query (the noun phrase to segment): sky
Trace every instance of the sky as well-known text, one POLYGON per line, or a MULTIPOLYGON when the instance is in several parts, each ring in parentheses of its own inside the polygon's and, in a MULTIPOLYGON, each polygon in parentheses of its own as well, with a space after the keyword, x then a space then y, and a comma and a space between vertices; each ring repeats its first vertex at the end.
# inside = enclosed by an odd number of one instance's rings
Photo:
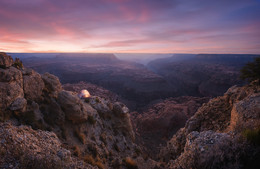
POLYGON ((0 0, 0 51, 11 52, 79 52, 118 53, 243 53, 260 54, 260 0, 0 0))

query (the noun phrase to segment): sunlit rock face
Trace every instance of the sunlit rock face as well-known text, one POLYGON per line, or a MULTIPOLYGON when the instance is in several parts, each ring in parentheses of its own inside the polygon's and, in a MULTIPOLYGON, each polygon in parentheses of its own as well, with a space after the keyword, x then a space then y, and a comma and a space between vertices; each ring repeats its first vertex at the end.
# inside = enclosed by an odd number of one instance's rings
POLYGON ((81 91, 78 96, 80 97, 78 98, 84 98, 82 99, 90 97, 90 93, 86 90, 81 90, 81 91))

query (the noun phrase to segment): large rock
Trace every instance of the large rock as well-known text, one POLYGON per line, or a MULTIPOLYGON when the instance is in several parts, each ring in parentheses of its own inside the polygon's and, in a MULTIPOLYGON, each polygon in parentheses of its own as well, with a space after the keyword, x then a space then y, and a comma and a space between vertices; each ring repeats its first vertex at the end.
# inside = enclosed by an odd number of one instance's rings
POLYGON ((243 100, 242 100, 235 104, 231 112, 231 120, 230 129, 233 130, 242 131, 246 129, 257 129, 260 125, 260 93, 256 93, 258 94, 253 94, 253 95, 243 100))
POLYGON ((21 71, 13 67, 9 67, 11 68, 5 69, 0 68, 0 82, 7 82, 16 81, 20 83, 22 82, 22 75, 21 71))
POLYGON ((27 104, 27 100, 24 98, 18 98, 10 105, 9 109, 13 111, 15 111, 19 110, 23 112, 23 110, 24 112, 27 104))
POLYGON ((67 119, 72 121, 74 123, 79 123, 86 122, 88 117, 88 114, 86 109, 85 108, 85 107, 81 101, 76 94, 71 93, 73 92, 65 91, 61 91, 58 95, 58 102, 65 113, 67 119))
POLYGON ((95 168, 73 157, 72 156, 70 151, 62 147, 61 143, 56 135, 52 132, 38 130, 34 130, 27 126, 21 126, 17 127, 7 123, 0 123, 0 151, 1 155, 0 162, 0 168, 37 168, 41 169, 46 168, 66 168, 64 169, 73 168, 95 168))
POLYGON ((62 90, 62 86, 59 80, 59 78, 54 75, 53 75, 49 73, 46 73, 42 75, 42 78, 45 84, 46 89, 51 93, 54 95, 52 96, 57 96, 58 93, 62 90))
MULTIPOLYGON (((260 97, 260 86, 254 83, 241 87, 231 87, 224 95, 211 100, 200 108, 198 110, 186 123, 185 127, 178 131, 167 144, 167 146, 161 149, 160 157, 163 157, 163 160, 170 161, 170 168, 239 168, 247 167, 252 161, 256 161, 255 157, 259 156, 260 149, 253 144, 249 144, 251 137, 258 137, 258 135, 248 136, 243 131, 248 131, 253 133, 255 129, 259 129, 260 97), (243 160, 238 161, 238 158, 243 158, 243 160), (211 143, 213 144, 209 146, 207 142, 211 143)), ((259 165, 257 161, 251 166, 259 165)))
POLYGON ((130 117, 129 110, 123 103, 117 102, 113 104, 113 111, 119 119, 116 123, 116 128, 120 129, 121 131, 127 135, 133 140, 135 140, 135 135, 133 131, 133 128, 130 117))
POLYGON ((44 87, 44 83, 41 77, 41 75, 32 70, 30 70, 28 69, 24 74, 23 78, 24 90, 25 98, 28 100, 34 100, 40 98, 41 95, 44 87))
POLYGON ((0 52, 0 67, 5 68, 12 66, 14 62, 11 56, 7 55, 6 53, 0 52))
POLYGON ((240 155, 243 153, 241 148, 239 144, 234 143, 234 139, 229 135, 225 133, 216 133, 212 131, 206 131, 201 133, 197 132, 192 132, 187 136, 186 143, 184 151, 179 158, 174 161, 170 162, 169 168, 184 169, 197 168, 201 169, 216 168, 221 168, 225 169, 234 168, 239 168, 240 166, 239 161, 240 155), (236 153, 238 150, 241 154, 236 153))
POLYGON ((5 109, 19 97, 24 97, 23 86, 22 79, 22 75, 20 71, 14 71, 15 69, 16 68, 6 69, 6 71, 2 71, 1 67, 0 70, 0 72, 4 73, 7 76, 0 78, 0 109, 4 110, 5 109))

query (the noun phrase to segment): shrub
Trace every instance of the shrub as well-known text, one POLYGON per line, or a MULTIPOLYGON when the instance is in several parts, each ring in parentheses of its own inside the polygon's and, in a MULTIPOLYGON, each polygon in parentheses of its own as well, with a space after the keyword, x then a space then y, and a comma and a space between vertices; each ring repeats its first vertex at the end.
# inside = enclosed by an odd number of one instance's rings
POLYGON ((101 161, 97 161, 96 163, 95 161, 95 165, 100 169, 105 169, 105 167, 101 161))
POLYGON ((100 140, 106 145, 107 145, 106 137, 106 133, 102 133, 100 136, 100 140))
POLYGON ((80 148, 76 145, 73 147, 74 151, 73 150, 74 155, 76 155, 78 157, 82 156, 81 155, 80 148))
POLYGON ((247 129, 242 132, 242 134, 249 142, 253 144, 260 145, 260 127, 258 128, 253 130, 247 129))
POLYGON ((114 149, 118 152, 120 152, 120 149, 116 143, 113 144, 114 149))
POLYGON ((82 144, 85 144, 86 142, 85 135, 82 133, 81 133, 79 129, 77 129, 74 131, 74 135, 80 140, 82 144))
POLYGON ((15 58, 15 60, 13 66, 19 69, 23 68, 24 67, 22 63, 22 60, 21 62, 19 58, 15 58))
POLYGON ((90 155, 85 155, 83 159, 84 161, 92 165, 96 164, 95 163, 95 162, 94 158, 90 155))
POLYGON ((140 148, 136 147, 135 148, 135 152, 138 157, 141 153, 141 152, 140 148))
POLYGON ((93 116, 89 115, 87 120, 88 120, 89 123, 93 125, 97 122, 96 121, 93 116))
POLYGON ((129 169, 138 169, 136 162, 131 158, 130 157, 126 157, 123 161, 124 162, 126 167, 129 169))
POLYGON ((96 166, 100 169, 105 169, 105 167, 101 161, 99 160, 95 161, 95 160, 92 155, 85 155, 83 159, 84 161, 92 165, 96 166))
POLYGON ((259 80, 260 78, 260 56, 254 59, 254 62, 250 62, 245 65, 241 70, 241 76, 240 76, 243 80, 247 79, 250 83, 251 82, 255 80, 259 80))

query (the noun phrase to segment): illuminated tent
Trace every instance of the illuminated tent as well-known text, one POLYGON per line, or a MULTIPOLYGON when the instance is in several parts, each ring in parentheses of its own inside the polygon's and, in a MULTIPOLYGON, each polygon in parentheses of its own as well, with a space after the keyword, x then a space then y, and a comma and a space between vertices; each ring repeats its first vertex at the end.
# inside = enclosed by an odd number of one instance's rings
POLYGON ((79 98, 83 98, 82 99, 90 97, 90 94, 87 90, 83 89, 85 90, 80 90, 82 91, 78 94, 79 98))

